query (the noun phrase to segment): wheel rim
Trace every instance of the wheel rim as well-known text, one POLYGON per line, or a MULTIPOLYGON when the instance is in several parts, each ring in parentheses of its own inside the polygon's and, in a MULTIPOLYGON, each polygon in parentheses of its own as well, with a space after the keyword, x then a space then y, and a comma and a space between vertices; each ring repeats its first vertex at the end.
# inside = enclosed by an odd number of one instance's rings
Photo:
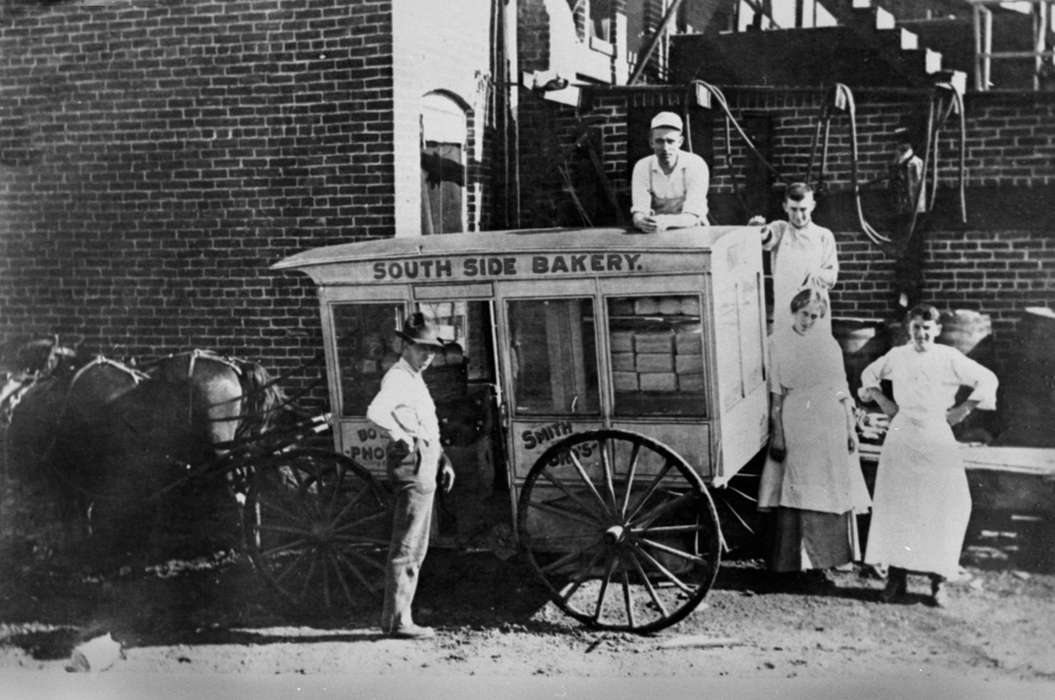
POLYGON ((596 628, 644 633, 658 630, 679 622, 697 606, 712 585, 720 562, 720 533, 714 505, 698 474, 677 454, 662 444, 639 434, 614 430, 601 430, 574 435, 552 446, 536 462, 524 483, 518 505, 518 529, 523 552, 556 603, 567 615, 596 628))
POLYGON ((288 603, 307 614, 351 607, 364 599, 373 601, 383 589, 385 559, 388 547, 391 519, 389 500, 366 470, 348 458, 323 451, 299 450, 279 457, 255 471, 244 512, 247 551, 254 565, 266 581, 288 603))

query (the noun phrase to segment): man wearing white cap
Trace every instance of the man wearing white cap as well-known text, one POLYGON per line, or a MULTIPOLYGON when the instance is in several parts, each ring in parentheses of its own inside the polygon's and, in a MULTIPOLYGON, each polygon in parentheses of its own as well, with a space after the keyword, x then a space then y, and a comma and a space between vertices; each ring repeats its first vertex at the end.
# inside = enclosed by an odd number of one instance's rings
POLYGON ((683 123, 681 118, 673 112, 660 112, 651 120, 650 141, 654 155, 643 158, 636 163, 632 173, 631 183, 632 203, 631 212, 634 225, 643 232, 654 232, 674 228, 690 227, 707 223, 708 204, 709 168, 700 156, 680 149, 683 142, 683 123))

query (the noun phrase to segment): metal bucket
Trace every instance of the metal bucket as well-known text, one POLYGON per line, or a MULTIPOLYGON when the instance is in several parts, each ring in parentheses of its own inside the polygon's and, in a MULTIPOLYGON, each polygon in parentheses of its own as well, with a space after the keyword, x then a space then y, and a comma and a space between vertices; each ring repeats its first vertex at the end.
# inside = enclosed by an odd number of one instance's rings
POLYGON ((876 319, 832 317, 832 333, 839 344, 842 351, 849 389, 856 395, 856 391, 860 384, 860 374, 867 365, 887 352, 890 348, 889 334, 884 323, 876 319))
POLYGON ((973 310, 959 309, 943 315, 942 324, 942 332, 937 341, 956 348, 965 355, 970 356, 977 360, 984 361, 979 355, 983 354, 982 343, 992 335, 992 322, 990 316, 973 310))

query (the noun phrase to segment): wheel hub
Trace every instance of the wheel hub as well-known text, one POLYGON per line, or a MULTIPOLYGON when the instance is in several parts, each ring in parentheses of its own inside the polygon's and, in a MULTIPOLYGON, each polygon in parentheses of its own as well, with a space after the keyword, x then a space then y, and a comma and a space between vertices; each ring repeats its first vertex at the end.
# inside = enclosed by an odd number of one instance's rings
POLYGON ((612 545, 624 543, 627 536, 627 529, 621 525, 613 525, 606 529, 604 537, 607 542, 612 545))

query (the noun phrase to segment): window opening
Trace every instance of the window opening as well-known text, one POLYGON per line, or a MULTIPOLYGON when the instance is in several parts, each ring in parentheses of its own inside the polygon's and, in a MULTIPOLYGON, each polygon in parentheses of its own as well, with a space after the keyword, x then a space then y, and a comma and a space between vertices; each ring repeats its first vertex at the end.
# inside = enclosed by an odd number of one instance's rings
POLYGON ((344 303, 334 305, 332 310, 335 333, 337 340, 337 356, 341 395, 341 415, 347 417, 365 416, 367 407, 379 390, 382 376, 399 359, 402 348, 395 333, 402 316, 404 307, 401 303, 344 303))
POLYGON ((701 322, 701 301, 699 295, 663 295, 658 296, 622 297, 609 298, 607 302, 610 342, 610 355, 614 393, 614 411, 616 416, 706 416, 706 378, 703 349, 703 330, 701 322))
POLYGON ((509 301, 508 310, 511 337, 515 411, 519 415, 541 415, 598 414, 599 405, 593 300, 588 298, 538 299, 509 301))

